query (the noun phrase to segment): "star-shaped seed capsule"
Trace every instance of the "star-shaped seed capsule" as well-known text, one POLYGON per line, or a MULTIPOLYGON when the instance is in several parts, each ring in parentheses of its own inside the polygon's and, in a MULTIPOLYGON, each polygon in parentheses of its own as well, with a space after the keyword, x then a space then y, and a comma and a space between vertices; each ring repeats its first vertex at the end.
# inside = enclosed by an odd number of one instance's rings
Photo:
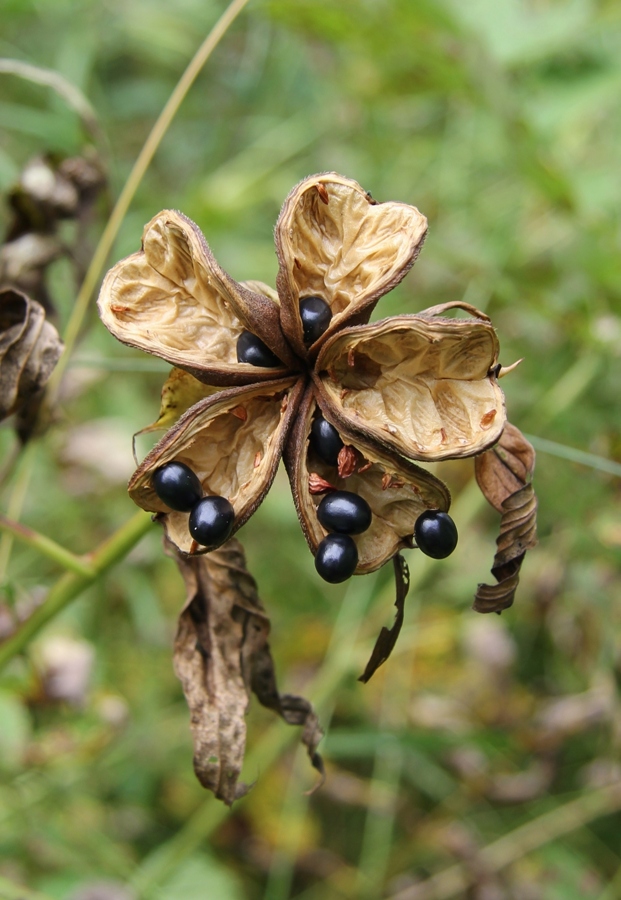
POLYGON ((98 301, 103 322, 119 340, 165 359, 175 367, 164 387, 161 415, 155 426, 169 429, 133 475, 128 490, 136 504, 158 515, 170 540, 185 554, 205 553, 230 537, 256 510, 272 483, 280 458, 284 457, 300 522, 322 578, 336 582, 377 569, 403 548, 415 546, 415 523, 421 518, 422 549, 434 556, 436 530, 444 542, 435 555, 442 556, 453 539, 428 513, 449 511, 450 494, 441 481, 415 463, 479 455, 498 442, 506 423, 503 394, 499 386, 498 339, 488 317, 466 303, 448 303, 419 313, 368 322, 378 300, 402 280, 418 256, 427 231, 426 218, 414 207, 398 202, 378 203, 355 182, 332 172, 306 178, 287 196, 276 226, 277 292, 258 282, 237 283, 219 267, 198 227, 180 212, 163 210, 145 227, 141 251, 118 263, 107 275, 98 301), (446 311, 459 307, 469 318, 447 318, 446 311), (174 491, 174 478, 179 477, 179 503, 174 491))

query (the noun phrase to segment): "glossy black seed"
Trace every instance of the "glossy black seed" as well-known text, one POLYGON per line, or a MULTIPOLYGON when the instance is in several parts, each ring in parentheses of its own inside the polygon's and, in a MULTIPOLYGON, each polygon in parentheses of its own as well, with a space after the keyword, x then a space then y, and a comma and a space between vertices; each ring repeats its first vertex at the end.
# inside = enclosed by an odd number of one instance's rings
POLYGON ((199 480, 195 473, 184 463, 176 462, 170 462, 157 469, 152 478, 152 484, 155 491, 160 500, 173 510, 185 512, 189 512, 201 498, 204 494, 199 480))
POLYGON ((274 368, 282 366, 281 362, 259 337, 248 331, 243 331, 239 337, 237 343, 237 356, 238 362, 250 364, 254 366, 266 368, 274 368))
POLYGON ((308 346, 312 345, 325 332, 329 325, 332 317, 332 313, 330 307, 327 302, 320 297, 314 296, 300 299, 300 313, 303 329, 303 337, 304 343, 308 346))
POLYGON ((318 547, 315 558, 315 567, 320 576, 329 583, 339 583, 348 579, 354 572, 358 563, 358 551, 355 543, 349 535, 339 534, 330 534, 323 539, 318 547))
POLYGON ((192 538, 202 545, 214 549, 227 540, 231 533, 235 517, 235 513, 231 504, 226 498, 219 496, 209 496, 204 498, 195 505, 190 514, 189 521, 189 530, 192 538))
POLYGON ((423 553, 435 559, 442 559, 448 557, 455 549, 458 539, 458 533, 454 521, 447 513, 436 510, 428 510, 417 518, 414 528, 414 536, 416 543, 423 553))
POLYGON ((367 530, 371 523, 372 514, 368 503, 361 497, 354 493, 346 491, 336 491, 328 494, 323 498, 318 507, 317 512, 318 519, 322 526, 328 530, 344 534, 360 534, 367 530))
POLYGON ((311 428, 311 435, 310 439, 312 448, 323 461, 327 464, 333 466, 337 465, 339 452, 343 448, 344 444, 339 435, 335 427, 320 415, 314 419, 311 428))

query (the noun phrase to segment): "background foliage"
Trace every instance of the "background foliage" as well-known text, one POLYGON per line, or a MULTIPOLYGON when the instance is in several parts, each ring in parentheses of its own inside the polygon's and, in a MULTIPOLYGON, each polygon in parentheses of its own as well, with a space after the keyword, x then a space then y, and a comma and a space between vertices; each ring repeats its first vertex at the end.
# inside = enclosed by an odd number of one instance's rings
MULTIPOLYGON (((621 894, 620 706, 621 646, 619 480, 600 459, 621 461, 618 397, 621 341, 618 148, 621 137, 621 8, 611 0, 265 0, 255 0, 233 26, 185 101, 132 203, 113 253, 114 260, 137 249, 143 224, 162 207, 178 207, 201 225, 219 261, 236 279, 275 280, 272 226, 289 188, 310 172, 334 169, 361 182, 377 198, 415 203, 430 219, 430 233, 420 259, 405 283, 381 302, 381 316, 462 298, 489 312, 500 335, 503 364, 526 358, 504 384, 511 421, 539 441, 536 490, 540 499, 540 546, 526 560, 516 606, 498 618, 470 612, 475 585, 488 577, 498 516, 478 498, 469 461, 440 466, 453 491, 460 544, 451 558, 439 563, 409 557, 414 581, 397 653, 366 687, 356 682, 378 628, 393 615, 389 572, 334 587, 319 581, 299 528, 284 476, 240 536, 273 622, 272 644, 284 688, 303 692, 317 704, 326 726, 327 786, 309 798, 314 775, 295 748, 296 732, 254 707, 249 714, 250 754, 245 777, 257 785, 230 813, 204 794, 193 776, 187 710, 170 665, 172 635, 183 592, 177 570, 163 555, 155 528, 126 559, 50 625, 0 679, 0 897, 120 900, 131 898, 313 898, 448 897, 499 898, 614 898, 621 894), (74 695, 55 700, 48 676, 56 654, 69 663, 74 695), (567 446, 591 453, 588 467, 566 458, 567 446)), ((195 48, 223 8, 210 0, 55 0, 1 0, 0 54, 58 70, 89 97, 102 123, 113 197, 117 194, 148 132, 195 48)), ((131 434, 155 418, 165 365, 116 344, 92 311, 64 381, 58 420, 2 487, 2 506, 79 554, 91 550, 132 515, 123 486, 132 469, 131 434)), ((6 193, 29 158, 44 151, 79 154, 85 143, 76 114, 46 89, 0 74, 0 189, 6 193)), ((59 574, 56 564, 4 536, 0 543, 4 604, 27 614, 59 574)), ((75 300, 75 282, 66 259, 50 272, 62 330, 75 300)), ((0 429, 0 451, 7 457, 14 441, 7 426, 0 429)), ((93 241, 106 220, 103 201, 93 241)))

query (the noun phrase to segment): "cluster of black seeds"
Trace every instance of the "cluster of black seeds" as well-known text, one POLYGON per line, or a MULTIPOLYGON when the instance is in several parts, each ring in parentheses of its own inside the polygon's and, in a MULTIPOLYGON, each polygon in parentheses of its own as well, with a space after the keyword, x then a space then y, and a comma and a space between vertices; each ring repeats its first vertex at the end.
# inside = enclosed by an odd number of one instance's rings
POLYGON ((173 510, 190 513, 189 520, 189 530, 192 537, 198 544, 214 549, 226 541, 231 533, 235 517, 235 512, 230 502, 222 496, 203 496, 203 491, 198 477, 186 464, 172 461, 155 470, 152 481, 153 487, 160 500, 173 510))
MULTIPOLYGON (((315 557, 315 567, 322 578, 331 583, 339 583, 349 578, 356 569, 358 562, 358 553, 356 545, 351 535, 361 534, 368 529, 371 523, 372 515, 369 504, 355 493, 348 491, 334 491, 324 496, 317 509, 319 523, 330 533, 319 544, 315 557)), ((312 423, 310 437, 311 446, 320 459, 330 466, 337 466, 339 454, 344 445, 336 429, 319 414, 312 423)))

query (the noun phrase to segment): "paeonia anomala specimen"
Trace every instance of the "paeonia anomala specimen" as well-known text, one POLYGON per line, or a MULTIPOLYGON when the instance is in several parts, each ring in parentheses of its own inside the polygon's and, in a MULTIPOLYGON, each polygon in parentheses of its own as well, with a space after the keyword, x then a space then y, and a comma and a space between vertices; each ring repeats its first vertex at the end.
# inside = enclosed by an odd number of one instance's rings
POLYGON ((387 657, 398 635, 407 585, 407 569, 399 551, 417 546, 415 533, 424 552, 441 559, 454 549, 457 533, 448 513, 451 497, 445 484, 419 464, 475 456, 477 480, 489 502, 503 514, 493 570, 497 583, 478 587, 474 608, 482 612, 501 611, 512 604, 524 552, 535 543, 536 500, 531 485, 534 456, 531 446, 506 419, 497 336, 487 315, 464 302, 449 302, 420 312, 368 322, 377 302, 403 279, 418 256, 427 232, 427 220, 416 208, 400 202, 378 203, 354 181, 333 173, 310 176, 295 187, 285 201, 274 232, 279 268, 275 290, 259 282, 236 283, 216 262, 199 228, 179 211, 163 210, 144 228, 141 250, 114 266, 106 276, 98 302, 103 323, 121 341, 162 358, 174 367, 163 389, 161 415, 155 426, 169 428, 133 475, 128 493, 139 506, 154 513, 186 569, 230 539, 256 510, 269 489, 283 456, 300 522, 321 577, 336 582, 373 571, 393 559, 397 581, 397 620, 392 630, 384 629, 362 680, 366 680, 387 657), (181 481, 179 498, 174 495, 175 472, 181 481), (455 308, 466 312, 466 318, 446 315, 455 308))

